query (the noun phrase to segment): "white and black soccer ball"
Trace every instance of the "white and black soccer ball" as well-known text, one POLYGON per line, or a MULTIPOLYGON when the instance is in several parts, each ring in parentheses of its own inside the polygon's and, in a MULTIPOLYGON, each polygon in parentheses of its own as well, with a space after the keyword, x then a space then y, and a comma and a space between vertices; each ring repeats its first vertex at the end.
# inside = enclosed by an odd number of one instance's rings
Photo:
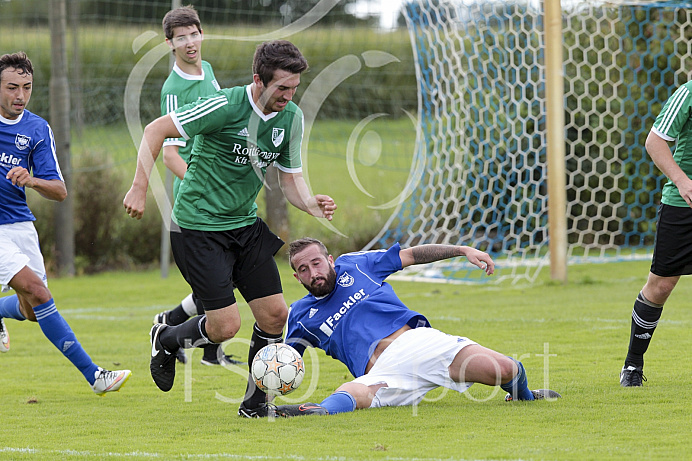
POLYGON ((290 346, 283 343, 277 343, 268 345, 259 350, 255 356, 251 364, 251 375, 256 385, 263 391, 269 394, 278 396, 288 394, 298 388, 302 382, 305 372, 305 368, 302 358, 298 352, 290 346))

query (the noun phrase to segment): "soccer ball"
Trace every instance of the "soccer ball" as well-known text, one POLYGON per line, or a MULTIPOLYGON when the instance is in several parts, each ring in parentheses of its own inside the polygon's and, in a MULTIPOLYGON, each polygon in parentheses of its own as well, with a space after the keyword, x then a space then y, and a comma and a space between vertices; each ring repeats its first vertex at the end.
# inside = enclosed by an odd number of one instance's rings
POLYGON ((251 368, 251 375, 256 385, 263 391, 272 395, 286 395, 298 388, 302 382, 305 372, 304 364, 302 358, 298 352, 292 347, 282 343, 274 343, 266 346, 259 350, 252 361, 251 368))

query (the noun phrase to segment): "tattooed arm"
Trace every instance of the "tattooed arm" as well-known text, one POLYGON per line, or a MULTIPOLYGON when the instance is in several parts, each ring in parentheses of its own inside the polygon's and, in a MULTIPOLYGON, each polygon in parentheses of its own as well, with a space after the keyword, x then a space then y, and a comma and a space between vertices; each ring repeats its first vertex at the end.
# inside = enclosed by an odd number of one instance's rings
POLYGON ((407 267, 416 264, 423 264, 442 260, 459 256, 464 256, 473 264, 482 269, 489 275, 494 272, 494 263, 488 254, 479 250, 466 246, 443 245, 437 244, 426 244, 406 249, 400 251, 400 256, 402 263, 402 267, 407 267))

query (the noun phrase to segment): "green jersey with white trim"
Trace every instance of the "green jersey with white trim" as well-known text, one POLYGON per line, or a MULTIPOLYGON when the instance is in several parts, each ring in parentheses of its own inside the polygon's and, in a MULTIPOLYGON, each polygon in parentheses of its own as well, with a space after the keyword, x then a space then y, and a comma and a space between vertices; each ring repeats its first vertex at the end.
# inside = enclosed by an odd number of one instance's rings
POLYGON ((173 220, 180 226, 187 229, 214 231, 234 229, 252 224, 256 219, 256 198, 263 185, 267 166, 273 163, 283 172, 298 173, 302 171, 300 154, 303 134, 303 113, 294 102, 289 102, 283 110, 264 115, 251 98, 251 86, 241 86, 222 90, 180 108, 170 115, 178 130, 186 139, 196 137, 187 171, 176 199, 173 211, 173 220))
MULTIPOLYGON (((194 102, 203 97, 218 91, 220 87, 215 77, 211 64, 202 60, 202 75, 187 74, 175 64, 170 74, 164 83, 161 92, 161 114, 165 115, 186 104, 194 102)), ((183 138, 167 138, 162 146, 178 146, 178 153, 188 164, 194 140, 187 141, 183 138)), ((177 194, 181 180, 176 176, 174 180, 173 199, 177 194)))
MULTIPOLYGON (((656 134, 667 141, 676 141, 673 157, 676 163, 688 177, 692 178, 692 80, 679 87, 667 101, 657 118, 651 130, 656 134)), ((668 180, 663 188, 661 203, 672 206, 685 207, 689 206, 681 196, 678 189, 672 181, 668 180)))

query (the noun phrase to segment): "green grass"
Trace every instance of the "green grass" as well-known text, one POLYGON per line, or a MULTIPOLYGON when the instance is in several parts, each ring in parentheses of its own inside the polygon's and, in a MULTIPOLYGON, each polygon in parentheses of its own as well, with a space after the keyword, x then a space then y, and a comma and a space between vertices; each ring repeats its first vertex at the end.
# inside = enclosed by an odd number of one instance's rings
MULTIPOLYGON (((564 395, 556 402, 504 403, 502 392, 492 395, 493 389, 476 384, 464 395, 434 390, 420 406, 358 411, 329 417, 310 417, 287 420, 247 420, 236 417, 237 402, 245 388, 245 372, 200 366, 198 351, 187 369, 178 364, 178 377, 171 393, 159 392, 148 372, 149 343, 147 334, 153 314, 175 305, 189 290, 177 273, 164 280, 156 272, 109 273, 71 279, 52 279, 50 286, 61 311, 88 352, 101 366, 131 368, 134 375, 121 392, 99 398, 93 394, 79 373, 49 344, 36 324, 7 320, 13 350, 0 356, 1 419, 0 459, 18 460, 199 459, 411 460, 484 459, 681 459, 690 454, 688 385, 691 312, 687 307, 692 288, 684 279, 669 300, 647 356, 646 374, 649 380, 642 389, 624 389, 618 385, 618 374, 626 351, 632 303, 649 270, 646 261, 570 267, 570 284, 557 284, 546 279, 548 270, 532 286, 463 286, 391 282, 408 306, 426 314, 434 325, 445 332, 467 336, 488 347, 520 358, 526 367, 531 387, 549 386, 564 395)), ((308 374, 295 398, 319 402, 348 377, 346 367, 318 352, 316 362, 306 355, 308 374), (316 387, 306 395, 314 378, 316 387)), ((280 265, 287 301, 303 296, 303 288, 291 278, 290 268, 280 265)), ((244 324, 237 338, 249 338, 252 319, 246 304, 240 304, 244 324)), ((240 340, 227 347, 228 353, 243 354, 247 347, 240 340)))

